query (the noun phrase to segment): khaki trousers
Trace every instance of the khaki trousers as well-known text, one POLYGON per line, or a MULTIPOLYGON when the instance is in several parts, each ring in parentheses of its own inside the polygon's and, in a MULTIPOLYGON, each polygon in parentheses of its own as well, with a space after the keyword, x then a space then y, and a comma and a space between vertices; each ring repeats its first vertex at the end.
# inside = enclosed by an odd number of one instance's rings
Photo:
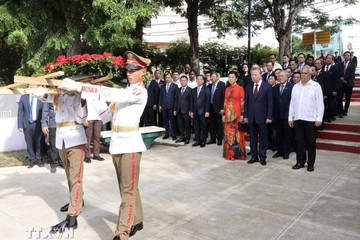
POLYGON ((120 236, 121 240, 128 240, 131 226, 139 223, 143 221, 143 214, 141 201, 138 188, 139 174, 140 167, 141 153, 127 153, 125 154, 120 154, 112 155, 113 162, 115 167, 118 180, 119 187, 121 199, 122 201, 119 210, 119 218, 115 234, 116 235, 120 236))
POLYGON ((83 195, 83 189, 82 187, 83 183, 82 178, 83 180, 83 169, 84 149, 84 145, 80 145, 69 148, 65 148, 64 142, 62 148, 59 152, 60 157, 63 162, 67 178, 70 196, 70 201, 68 211, 68 215, 73 216, 77 216, 81 213, 82 209, 83 195))

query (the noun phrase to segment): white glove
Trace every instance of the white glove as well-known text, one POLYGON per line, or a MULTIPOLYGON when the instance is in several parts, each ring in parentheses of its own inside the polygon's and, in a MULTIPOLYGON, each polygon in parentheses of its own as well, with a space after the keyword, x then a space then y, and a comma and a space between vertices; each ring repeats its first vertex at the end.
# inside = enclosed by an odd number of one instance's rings
POLYGON ((42 87, 39 87, 35 93, 33 93, 34 97, 36 98, 40 98, 44 97, 44 96, 46 93, 46 89, 42 87))
POLYGON ((78 82, 76 82, 73 80, 69 78, 65 78, 63 81, 63 85, 62 83, 58 88, 63 89, 67 91, 74 91, 81 92, 82 86, 82 84, 78 82))

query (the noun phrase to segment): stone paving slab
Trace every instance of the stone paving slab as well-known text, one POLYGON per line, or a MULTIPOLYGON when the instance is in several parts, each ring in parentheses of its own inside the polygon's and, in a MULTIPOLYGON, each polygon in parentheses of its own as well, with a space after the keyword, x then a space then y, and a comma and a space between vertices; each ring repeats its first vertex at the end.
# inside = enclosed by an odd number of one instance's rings
MULTIPOLYGON (((267 166, 262 166, 257 163, 250 165, 243 161, 226 161, 221 156, 223 148, 213 144, 204 147, 153 145, 151 151, 143 152, 139 187, 145 215, 144 229, 130 239, 137 240, 185 240, 292 239, 360 239, 360 155, 356 154, 318 151, 314 172, 310 173, 303 169, 296 171, 290 169, 295 162, 295 154, 291 153, 289 160, 271 158, 274 152, 268 151, 267 166)), ((30 228, 47 228, 65 218, 65 214, 60 212, 59 208, 68 201, 68 192, 64 170, 58 168, 57 173, 51 175, 48 164, 43 168, 36 167, 29 169, 22 167, 0 168, 0 239, 9 240, 36 239, 36 237, 28 238, 26 230, 30 228)), ((110 154, 103 154, 104 162, 94 161, 90 164, 85 164, 84 173, 84 193, 85 205, 82 213, 78 218, 79 227, 75 230, 73 239, 83 240, 112 239, 117 222, 120 199, 115 172, 110 154)))

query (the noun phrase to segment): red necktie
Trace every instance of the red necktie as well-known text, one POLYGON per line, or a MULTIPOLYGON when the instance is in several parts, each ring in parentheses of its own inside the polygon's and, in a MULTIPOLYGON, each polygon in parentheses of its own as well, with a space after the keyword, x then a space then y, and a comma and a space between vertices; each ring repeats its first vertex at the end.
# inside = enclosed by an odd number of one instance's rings
POLYGON ((255 84, 256 88, 255 86, 254 97, 256 99, 258 92, 258 84, 255 84))
POLYGON ((326 72, 330 71, 329 70, 329 66, 326 66, 326 72))

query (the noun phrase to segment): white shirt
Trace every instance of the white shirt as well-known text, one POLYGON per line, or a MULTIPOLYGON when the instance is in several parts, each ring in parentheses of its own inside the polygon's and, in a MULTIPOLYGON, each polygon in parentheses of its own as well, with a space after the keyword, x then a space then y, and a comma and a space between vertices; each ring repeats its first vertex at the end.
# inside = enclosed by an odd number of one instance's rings
POLYGON ((273 67, 272 71, 276 71, 274 70, 278 69, 282 70, 282 66, 277 62, 275 62, 273 67))
POLYGON ((324 111, 323 95, 321 87, 319 83, 312 81, 314 80, 310 80, 305 86, 300 82, 293 87, 292 92, 290 104, 289 115, 288 120, 291 121, 301 120, 313 122, 317 121, 322 122, 324 111))
MULTIPOLYGON (((258 85, 258 93, 262 82, 262 79, 259 79, 261 80, 257 83, 258 85)), ((254 83, 253 89, 253 93, 255 91, 256 87, 256 83, 254 83)))
POLYGON ((197 83, 196 80, 192 81, 189 80, 187 86, 193 89, 197 87, 197 83))
POLYGON ((32 117, 33 121, 37 120, 36 110, 37 108, 37 98, 34 97, 33 96, 34 95, 30 94, 29 97, 29 104, 31 107, 31 103, 32 97, 33 97, 33 101, 32 112, 32 117))
MULTIPOLYGON (((75 146, 86 144, 87 140, 84 128, 82 124, 85 120, 87 116, 87 112, 85 107, 81 107, 81 101, 80 92, 72 95, 64 94, 59 94, 59 96, 56 103, 54 103, 55 111, 55 119, 56 123, 69 122, 75 122, 80 123, 72 126, 58 127, 56 129, 56 148, 61 149, 65 143, 65 148, 69 148, 75 146)), ((40 100, 48 102, 53 102, 55 95, 53 94, 48 94, 48 97, 46 99, 42 98, 40 100)))
POLYGON ((102 120, 101 119, 95 107, 94 108, 94 104, 102 104, 105 106, 103 107, 107 107, 107 105, 105 101, 98 100, 92 99, 87 99, 87 105, 88 115, 86 119, 87 121, 100 120, 102 120), (96 100, 96 103, 95 102, 96 100))
POLYGON ((180 87, 181 89, 181 84, 179 79, 177 82, 172 81, 174 82, 173 83, 177 85, 179 89, 180 87))
MULTIPOLYGON (((101 86, 100 95, 105 101, 115 103, 114 108, 101 109, 100 105, 95 106, 103 122, 104 123, 112 121, 113 126, 126 127, 139 125, 139 122, 147 102, 147 91, 142 83, 134 83, 124 89, 112 88, 101 86)), ((140 152, 146 151, 146 147, 139 130, 135 130, 133 131, 128 131, 120 132, 112 131, 109 152, 112 154, 118 154, 140 152)))

